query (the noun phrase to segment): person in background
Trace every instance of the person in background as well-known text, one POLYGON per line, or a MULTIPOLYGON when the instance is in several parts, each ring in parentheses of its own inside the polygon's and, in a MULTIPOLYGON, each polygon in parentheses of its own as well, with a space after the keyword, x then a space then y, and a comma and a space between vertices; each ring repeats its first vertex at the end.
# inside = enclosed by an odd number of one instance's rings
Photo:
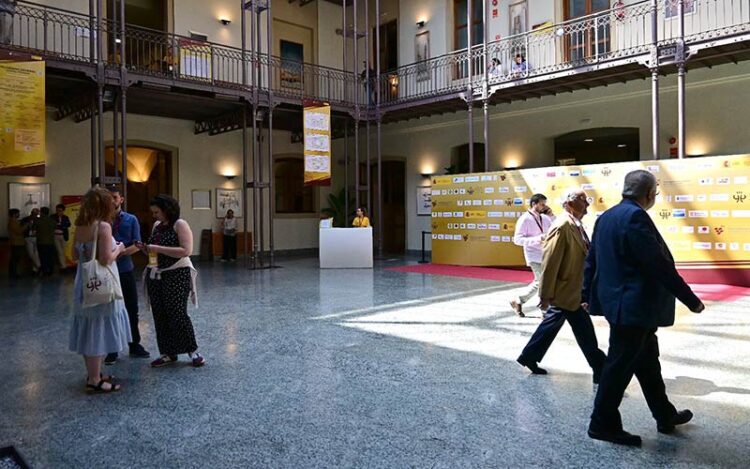
POLYGON ((528 64, 525 58, 522 54, 517 54, 515 57, 514 62, 511 70, 514 75, 521 75, 527 73, 529 68, 528 64))
POLYGON ((592 321, 581 303, 585 260, 590 243, 581 221, 586 214, 588 205, 587 195, 583 190, 574 189, 567 192, 563 201, 564 214, 557 218, 550 228, 544 243, 541 275, 539 288, 540 308, 546 311, 542 321, 517 360, 519 364, 528 368, 534 374, 547 374, 546 370, 537 365, 543 358, 565 322, 569 322, 577 342, 593 372, 593 380, 596 385, 599 381, 606 356, 599 348, 592 321))
POLYGON ((37 247, 40 259, 42 276, 50 276, 54 273, 55 255, 55 234, 56 224, 55 220, 51 218, 49 207, 42 207, 40 217, 37 222, 36 227, 37 247))
POLYGON ((207 362, 199 352, 192 322, 187 312, 187 301, 192 297, 193 302, 197 307, 197 297, 195 287, 195 279, 196 271, 190 259, 193 249, 193 234, 187 222, 180 218, 180 207, 178 201, 168 195, 158 195, 149 203, 155 222, 148 244, 138 243, 139 248, 149 256, 149 264, 144 274, 147 293, 153 315, 158 346, 161 356, 151 363, 151 367, 160 367, 176 363, 180 354, 188 354, 194 367, 202 366, 207 362))
POLYGON ((55 221, 56 225, 54 233, 55 248, 57 252, 60 269, 64 271, 68 268, 65 256, 65 247, 69 237, 69 229, 71 225, 69 217, 64 214, 66 208, 64 204, 58 204, 56 207, 56 212, 52 217, 55 221))
POLYGON ((13 41, 13 22, 17 4, 17 0, 0 0, 0 44, 11 44, 13 41))
POLYGON ((356 208, 356 215, 352 223, 352 226, 358 228, 363 228, 370 227, 370 221, 367 215, 367 210, 364 208, 356 208))
POLYGON ((493 58, 490 66, 488 72, 490 79, 497 78, 498 78, 503 75, 502 74, 502 68, 500 60, 497 58, 493 58))
POLYGON ((375 81, 377 78, 374 70, 371 66, 368 70, 367 61, 363 61, 363 70, 360 76, 364 86, 370 105, 375 105, 376 101, 376 94, 375 81), (369 76, 369 82, 368 79, 368 74, 369 76))
POLYGON ((660 349, 656 332, 659 327, 668 327, 674 325, 676 297, 694 313, 700 313, 706 308, 679 274, 669 248, 646 211, 654 206, 658 190, 657 181, 654 175, 644 170, 635 170, 626 175, 623 185, 621 202, 603 213, 596 222, 591 247, 586 260, 582 299, 590 314, 605 316, 610 325, 609 350, 597 391, 588 431, 591 438, 629 446, 640 446, 642 438, 624 431, 619 408, 626 388, 635 374, 659 432, 667 434, 672 433, 676 426, 689 422, 693 416, 690 410, 677 411, 667 396, 659 359, 660 349))
MULTIPOLYGON (((126 212, 122 208, 125 200, 119 188, 111 185, 108 190, 112 196, 115 209, 112 226, 113 235, 116 241, 124 246, 124 250, 117 259, 117 264, 124 301, 129 320, 131 340, 129 344, 129 353, 131 357, 142 358, 149 358, 150 354, 141 344, 141 336, 139 330, 139 312, 137 286, 135 275, 135 267, 131 256, 139 250, 137 243, 141 241, 140 225, 136 216, 126 212)), ((104 362, 107 365, 112 365, 117 361, 118 353, 114 352, 107 355, 104 362)))
POLYGON ((226 213, 226 215, 222 222, 223 240, 223 251, 222 260, 223 262, 236 260, 237 246, 236 238, 237 220, 234 216, 234 211, 230 209, 226 213))
POLYGON ((8 229, 11 251, 9 259, 9 275, 11 279, 19 278, 19 273, 18 269, 20 262, 23 257, 25 250, 24 230, 19 220, 20 216, 20 211, 14 208, 9 210, 8 229))
POLYGON ((523 305, 537 294, 542 267, 542 245, 549 229, 554 220, 551 210, 547 203, 547 198, 542 194, 534 194, 530 200, 530 208, 519 219, 515 227, 514 244, 523 247, 524 257, 534 276, 533 282, 521 293, 511 301, 511 306, 519 317, 524 317, 523 305))
POLYGON ((32 262, 32 269, 35 274, 39 273, 41 268, 41 264, 37 247, 36 227, 39 220, 39 208, 33 208, 29 215, 21 220, 21 224, 24 230, 24 239, 27 253, 32 262))
POLYGON ((87 371, 86 391, 90 393, 110 393, 122 389, 113 376, 102 375, 102 360, 106 354, 123 350, 131 339, 128 324, 128 318, 123 300, 117 299, 111 302, 83 308, 83 289, 82 264, 94 258, 102 265, 117 272, 115 260, 126 248, 113 238, 110 224, 115 207, 111 194, 104 188, 96 187, 89 190, 83 198, 77 219, 74 240, 74 258, 78 264, 74 290, 74 303, 69 340, 69 350, 83 355, 87 371), (92 251, 96 241, 96 252, 92 251))

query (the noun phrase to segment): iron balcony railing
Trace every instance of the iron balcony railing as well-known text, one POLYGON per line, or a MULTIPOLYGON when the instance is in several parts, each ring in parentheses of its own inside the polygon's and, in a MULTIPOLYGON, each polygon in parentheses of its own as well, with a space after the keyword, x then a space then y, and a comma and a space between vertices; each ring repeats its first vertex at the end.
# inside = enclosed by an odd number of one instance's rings
MULTIPOLYGON (((658 0, 654 6, 651 0, 645 0, 627 5, 620 2, 610 9, 563 23, 546 25, 536 30, 473 47, 470 53, 465 49, 427 60, 403 66, 366 81, 361 75, 322 66, 292 61, 265 54, 255 54, 225 45, 195 40, 174 34, 126 25, 124 35, 108 20, 99 21, 88 15, 23 1, 19 2, 12 20, 13 26, 10 44, 0 45, 28 51, 50 58, 77 63, 102 63, 109 68, 118 68, 123 64, 129 71, 186 83, 198 83, 231 89, 272 91, 276 96, 291 99, 313 99, 349 106, 358 104, 364 108, 373 106, 379 98, 383 107, 468 91, 477 96, 494 87, 511 86, 514 82, 575 71, 587 66, 605 64, 619 60, 638 59, 649 53, 654 45, 654 24, 656 29, 656 46, 667 46, 679 41, 678 0, 658 0), (100 34, 102 38, 101 58, 97 54, 96 41, 100 34), (121 57, 117 43, 125 41, 125 58, 121 57)), ((746 0, 685 0, 685 41, 687 45, 750 32, 750 2, 746 0)))

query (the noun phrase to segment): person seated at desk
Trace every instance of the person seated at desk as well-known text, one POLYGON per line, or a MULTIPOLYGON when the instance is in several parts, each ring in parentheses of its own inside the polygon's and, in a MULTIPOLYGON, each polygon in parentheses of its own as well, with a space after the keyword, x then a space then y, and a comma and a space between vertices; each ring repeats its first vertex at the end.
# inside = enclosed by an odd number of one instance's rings
POLYGON ((365 208, 357 208, 355 217, 351 225, 356 228, 366 228, 371 226, 369 218, 367 216, 367 212, 365 208))

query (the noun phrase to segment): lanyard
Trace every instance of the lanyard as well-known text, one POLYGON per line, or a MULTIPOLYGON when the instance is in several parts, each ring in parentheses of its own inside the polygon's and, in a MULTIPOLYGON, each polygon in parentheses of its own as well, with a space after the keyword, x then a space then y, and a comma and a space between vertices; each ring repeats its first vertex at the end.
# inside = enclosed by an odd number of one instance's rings
POLYGON ((545 231, 543 227, 543 222, 542 224, 541 219, 542 221, 541 214, 537 220, 537 218, 530 209, 528 212, 532 217, 536 223, 540 230, 541 234, 544 234, 545 231))

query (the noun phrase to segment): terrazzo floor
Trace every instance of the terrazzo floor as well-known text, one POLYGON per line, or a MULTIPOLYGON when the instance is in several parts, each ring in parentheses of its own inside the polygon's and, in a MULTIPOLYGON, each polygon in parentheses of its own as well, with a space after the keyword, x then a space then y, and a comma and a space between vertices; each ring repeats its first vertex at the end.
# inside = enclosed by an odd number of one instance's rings
MULTIPOLYGON (((409 262, 402 259, 380 261, 374 270, 318 270, 316 259, 282 259, 280 269, 251 272, 240 264, 199 264, 200 309, 191 311, 200 347, 209 364, 196 370, 185 360, 178 366, 152 370, 146 361, 125 357, 108 369, 122 380, 125 390, 115 395, 87 396, 83 391, 84 366, 80 357, 67 351, 68 317, 72 301, 72 277, 0 284, 0 446, 15 445, 34 468, 404 467, 430 468, 483 467, 747 467, 750 460, 750 297, 708 302, 706 312, 696 316, 680 307, 676 327, 659 331, 662 364, 669 394, 677 407, 693 409, 695 420, 670 436, 658 434, 636 381, 632 382, 621 408, 626 429, 645 438, 643 448, 626 448, 588 439, 586 429, 594 395, 590 373, 567 325, 542 363, 551 374, 533 377, 513 361, 540 320, 537 312, 524 319, 514 316, 507 301, 523 285, 390 271, 385 269, 409 262)), ((150 313, 142 312, 143 345, 157 354, 150 313)), ((607 324, 597 318, 595 324, 601 347, 606 350, 607 324)))

